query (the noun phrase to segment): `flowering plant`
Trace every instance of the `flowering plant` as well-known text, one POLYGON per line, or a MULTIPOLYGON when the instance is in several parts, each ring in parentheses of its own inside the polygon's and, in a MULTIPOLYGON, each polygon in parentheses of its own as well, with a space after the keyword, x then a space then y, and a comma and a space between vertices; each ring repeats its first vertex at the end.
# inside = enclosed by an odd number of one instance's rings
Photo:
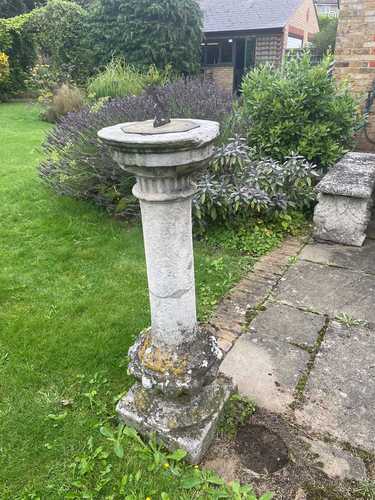
POLYGON ((0 52, 0 83, 3 83, 7 81, 9 77, 10 73, 9 64, 9 56, 3 52, 0 52))

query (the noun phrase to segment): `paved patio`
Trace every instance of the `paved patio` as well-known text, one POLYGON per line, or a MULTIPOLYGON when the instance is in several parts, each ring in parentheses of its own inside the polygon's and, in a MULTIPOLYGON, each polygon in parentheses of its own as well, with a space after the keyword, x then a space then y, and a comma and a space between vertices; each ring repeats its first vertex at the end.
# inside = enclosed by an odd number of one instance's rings
MULTIPOLYGON (((363 249, 310 242, 301 247, 296 246, 295 251, 283 273, 279 272, 262 300, 255 305, 251 301, 251 286, 248 290, 251 312, 247 311, 248 322, 242 322, 242 333, 233 344, 222 365, 222 371, 233 377, 241 393, 255 400, 259 408, 284 417, 306 432, 324 467, 340 462, 332 477, 359 479, 366 477, 366 471, 357 453, 350 455, 345 450, 351 449, 375 455, 375 233, 373 225, 363 249), (334 444, 326 449, 323 442, 334 444)), ((246 300, 244 286, 240 284, 242 301, 242 310, 246 300)))

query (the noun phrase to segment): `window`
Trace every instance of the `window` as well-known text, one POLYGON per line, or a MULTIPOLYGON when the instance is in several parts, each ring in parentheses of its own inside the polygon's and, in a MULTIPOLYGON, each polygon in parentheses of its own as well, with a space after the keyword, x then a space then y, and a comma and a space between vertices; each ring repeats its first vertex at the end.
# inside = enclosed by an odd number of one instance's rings
POLYGON ((232 50, 233 44, 233 39, 223 39, 221 40, 210 40, 203 44, 203 64, 206 65, 231 64, 233 60, 232 50))
POLYGON ((205 62, 207 65, 211 65, 218 64, 219 60, 219 43, 209 43, 205 45, 205 62))
POLYGON ((301 49, 303 46, 303 40, 301 39, 289 36, 288 35, 287 48, 288 49, 301 49))

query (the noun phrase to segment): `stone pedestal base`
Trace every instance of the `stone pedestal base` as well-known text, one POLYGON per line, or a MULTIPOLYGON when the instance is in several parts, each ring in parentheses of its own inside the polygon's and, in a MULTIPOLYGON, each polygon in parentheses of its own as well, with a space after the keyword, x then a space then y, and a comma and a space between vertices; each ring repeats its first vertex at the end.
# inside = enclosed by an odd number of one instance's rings
POLYGON ((349 153, 328 171, 317 187, 318 197, 318 204, 315 209, 314 220, 314 238, 319 241, 327 241, 346 245, 361 246, 365 242, 367 227, 370 221, 375 185, 375 155, 362 153, 349 153))
POLYGON ((215 435, 217 424, 224 406, 226 402, 234 391, 234 387, 231 380, 221 374, 212 384, 203 387, 201 393, 190 397, 182 396, 174 400, 167 399, 161 394, 145 390, 139 382, 133 386, 124 398, 120 400, 117 406, 117 412, 124 423, 135 428, 143 435, 149 435, 156 432, 157 439, 165 445, 169 450, 183 449, 188 453, 187 458, 190 463, 196 464, 200 462, 208 449, 215 435))
POLYGON ((314 239, 318 241, 326 241, 346 245, 361 247, 366 239, 366 232, 371 217, 372 199, 365 199, 323 194, 319 194, 319 202, 315 209, 314 220, 314 239))

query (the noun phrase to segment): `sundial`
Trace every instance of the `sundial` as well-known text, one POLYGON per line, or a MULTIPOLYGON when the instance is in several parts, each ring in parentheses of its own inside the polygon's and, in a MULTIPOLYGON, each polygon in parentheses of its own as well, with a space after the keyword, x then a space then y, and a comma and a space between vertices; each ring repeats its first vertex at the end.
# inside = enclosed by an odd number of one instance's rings
POLYGON ((141 122, 128 123, 120 129, 126 134, 151 135, 178 133, 184 133, 200 127, 200 125, 195 121, 186 119, 172 120, 171 119, 168 113, 166 104, 162 100, 159 87, 150 87, 146 93, 151 97, 154 104, 154 110, 155 116, 154 120, 148 120, 141 122))
POLYGON ((126 125, 121 128, 122 131, 127 134, 150 135, 154 135, 175 133, 179 133, 188 132, 194 129, 199 128, 199 124, 191 120, 171 120, 163 125, 155 127, 154 120, 146 120, 148 121, 130 123, 126 125))

